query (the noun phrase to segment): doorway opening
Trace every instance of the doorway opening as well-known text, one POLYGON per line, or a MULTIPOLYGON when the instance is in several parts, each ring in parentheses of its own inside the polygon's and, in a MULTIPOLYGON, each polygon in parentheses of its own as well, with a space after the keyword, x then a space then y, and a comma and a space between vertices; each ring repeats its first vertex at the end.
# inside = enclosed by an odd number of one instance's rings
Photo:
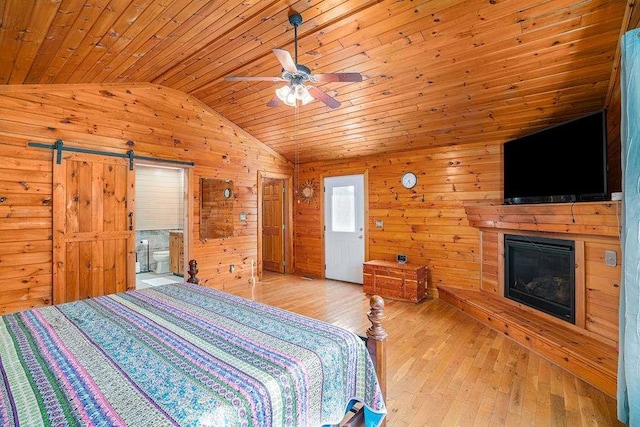
POLYGON ((149 163, 135 163, 135 207, 136 219, 135 224, 136 290, 166 284, 183 282, 186 268, 189 221, 189 200, 188 195, 189 169, 180 167, 160 165, 149 163))

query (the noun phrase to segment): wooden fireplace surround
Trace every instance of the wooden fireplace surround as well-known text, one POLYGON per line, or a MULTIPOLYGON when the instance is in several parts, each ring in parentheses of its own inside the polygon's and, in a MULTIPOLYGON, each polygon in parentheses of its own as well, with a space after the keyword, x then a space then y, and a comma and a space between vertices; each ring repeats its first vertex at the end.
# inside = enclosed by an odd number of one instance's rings
POLYGON ((521 205, 503 205, 469 204, 465 208, 469 224, 480 230, 481 267, 480 282, 476 289, 447 287, 438 287, 440 298, 450 303, 493 328, 505 334, 612 396, 616 395, 618 323, 618 307, 621 251, 620 244, 621 202, 582 202, 576 203, 521 205), (575 241, 576 273, 576 325, 571 324, 504 297, 504 234, 511 234, 548 237, 575 241), (618 262, 616 267, 604 266, 604 250, 616 250, 618 262))

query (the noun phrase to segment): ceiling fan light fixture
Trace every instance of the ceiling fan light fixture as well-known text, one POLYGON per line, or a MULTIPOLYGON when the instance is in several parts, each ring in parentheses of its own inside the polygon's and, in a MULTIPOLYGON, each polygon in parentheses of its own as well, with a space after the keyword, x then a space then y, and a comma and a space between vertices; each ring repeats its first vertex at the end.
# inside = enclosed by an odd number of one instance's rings
POLYGON ((307 86, 303 83, 340 82, 362 82, 362 75, 357 72, 312 74, 310 69, 306 66, 298 63, 298 37, 297 28, 302 22, 302 16, 298 13, 293 13, 289 18, 289 22, 294 28, 294 42, 295 54, 294 58, 287 50, 279 48, 271 48, 282 67, 281 77, 253 76, 254 77, 228 76, 224 79, 231 81, 239 81, 246 80, 255 81, 288 82, 289 84, 275 90, 275 95, 265 106, 274 107, 283 103, 289 106, 295 107, 306 104, 316 99, 333 109, 340 107, 341 103, 319 88, 311 85, 307 86))
POLYGON ((305 105, 314 99, 309 92, 307 88, 304 84, 298 84, 295 88, 295 95, 296 99, 300 100, 303 106, 304 105, 305 105))
POLYGON ((307 88, 304 84, 293 84, 291 85, 285 86, 278 88, 275 92, 277 97, 284 103, 289 106, 296 107, 298 99, 302 105, 305 105, 314 99, 309 92, 307 88))
POLYGON ((296 106, 296 102, 295 93, 292 86, 283 86, 275 91, 276 95, 281 101, 287 105, 292 106, 296 106))

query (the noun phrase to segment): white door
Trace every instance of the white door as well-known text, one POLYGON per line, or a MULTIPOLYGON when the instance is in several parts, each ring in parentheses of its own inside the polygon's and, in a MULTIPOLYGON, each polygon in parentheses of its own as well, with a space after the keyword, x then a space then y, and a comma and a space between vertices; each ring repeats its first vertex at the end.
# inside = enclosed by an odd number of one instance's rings
POLYGON ((364 244, 364 175, 350 175, 348 176, 330 177, 324 179, 325 197, 324 203, 325 209, 325 278, 362 284, 363 280, 364 244))

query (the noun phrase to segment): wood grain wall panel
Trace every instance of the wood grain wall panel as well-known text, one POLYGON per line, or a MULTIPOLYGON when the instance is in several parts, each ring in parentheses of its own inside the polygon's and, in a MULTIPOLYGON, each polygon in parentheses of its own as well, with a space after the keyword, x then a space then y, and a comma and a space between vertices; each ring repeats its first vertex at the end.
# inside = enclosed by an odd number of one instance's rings
POLYGON ((52 249, 52 232, 51 227, 52 207, 51 168, 52 156, 51 152, 25 150, 19 139, 9 137, 0 139, 0 169, 3 173, 0 177, 0 275, 0 313, 19 310, 45 304, 51 301, 52 249))
MULTIPOLYGON (((294 269, 297 273, 320 277, 324 277, 324 264, 322 218, 320 207, 322 204, 321 195, 312 203, 296 203, 294 207, 294 242, 295 264, 294 269)), ((301 167, 300 176, 301 183, 308 179, 313 178, 322 185, 320 176, 315 174, 306 175, 305 179, 301 167)))
POLYGON ((618 337, 618 311, 620 291, 621 267, 621 249, 619 243, 585 242, 586 288, 586 326, 587 330, 597 333, 617 343, 618 337), (619 261, 615 267, 605 265, 605 250, 610 250, 615 252, 619 261))
MULTIPOLYGON (((199 259, 199 275, 205 285, 220 286, 225 279, 250 280, 251 260, 257 259, 257 173, 263 169, 285 174, 292 174, 292 165, 273 151, 198 101, 181 92, 152 84, 112 85, 88 85, 63 85, 7 86, 0 89, 0 195, 5 199, 0 204, 0 273, 5 272, 0 283, 0 312, 4 313, 47 304, 51 301, 52 249, 51 244, 52 150, 27 147, 28 140, 50 144, 61 138, 65 145, 123 153, 133 149, 136 155, 195 162, 193 187, 194 191, 190 252, 189 257, 199 259), (234 221, 234 237, 201 242, 198 237, 200 176, 234 180, 234 218, 242 212, 247 214, 248 222, 234 221), (229 264, 236 264, 235 274, 229 273, 229 264)), ((96 276, 95 285, 108 291, 110 284, 126 280, 124 267, 114 259, 101 266, 90 261, 104 248, 90 247, 77 247, 69 255, 85 261, 93 268, 67 272, 71 281, 80 274, 96 276)), ((83 230, 83 221, 97 221, 86 206, 76 206, 78 223, 73 226, 83 230)), ((109 171, 83 171, 80 165, 78 172, 102 176, 105 182, 117 187, 109 171)), ((95 188, 78 189, 83 201, 95 188)), ((108 249, 125 255, 126 247, 108 249)), ((124 200, 124 195, 116 194, 115 199, 124 200)), ((108 221, 103 218, 107 230, 108 221)))
MULTIPOLYGON (((498 200, 501 196, 501 168, 501 145, 474 144, 469 146, 414 150, 390 155, 365 157, 357 159, 307 163, 299 166, 299 183, 311 179, 321 183, 324 177, 367 172, 368 179, 368 211, 367 234, 368 259, 394 260, 397 253, 405 253, 411 263, 428 265, 428 281, 435 285, 443 284, 473 288, 478 288, 480 281, 480 262, 479 231, 468 224, 464 208, 465 202, 481 200, 498 200), (412 189, 405 189, 399 180, 405 171, 412 171, 418 175, 418 184, 412 189), (383 220, 383 228, 376 227, 376 220, 383 220)), ((322 195, 313 203, 299 203, 295 209, 295 232, 296 270, 300 273, 324 277, 322 201, 322 195)))
POLYGON ((619 74, 612 88, 612 95, 611 100, 607 106, 607 184, 609 193, 622 191, 621 147, 621 100, 620 81, 619 74))
POLYGON ((501 251, 499 243, 498 233, 489 233, 482 231, 481 246, 482 254, 481 277, 480 289, 496 294, 499 294, 502 287, 502 283, 500 283, 499 266, 499 262, 501 251))

